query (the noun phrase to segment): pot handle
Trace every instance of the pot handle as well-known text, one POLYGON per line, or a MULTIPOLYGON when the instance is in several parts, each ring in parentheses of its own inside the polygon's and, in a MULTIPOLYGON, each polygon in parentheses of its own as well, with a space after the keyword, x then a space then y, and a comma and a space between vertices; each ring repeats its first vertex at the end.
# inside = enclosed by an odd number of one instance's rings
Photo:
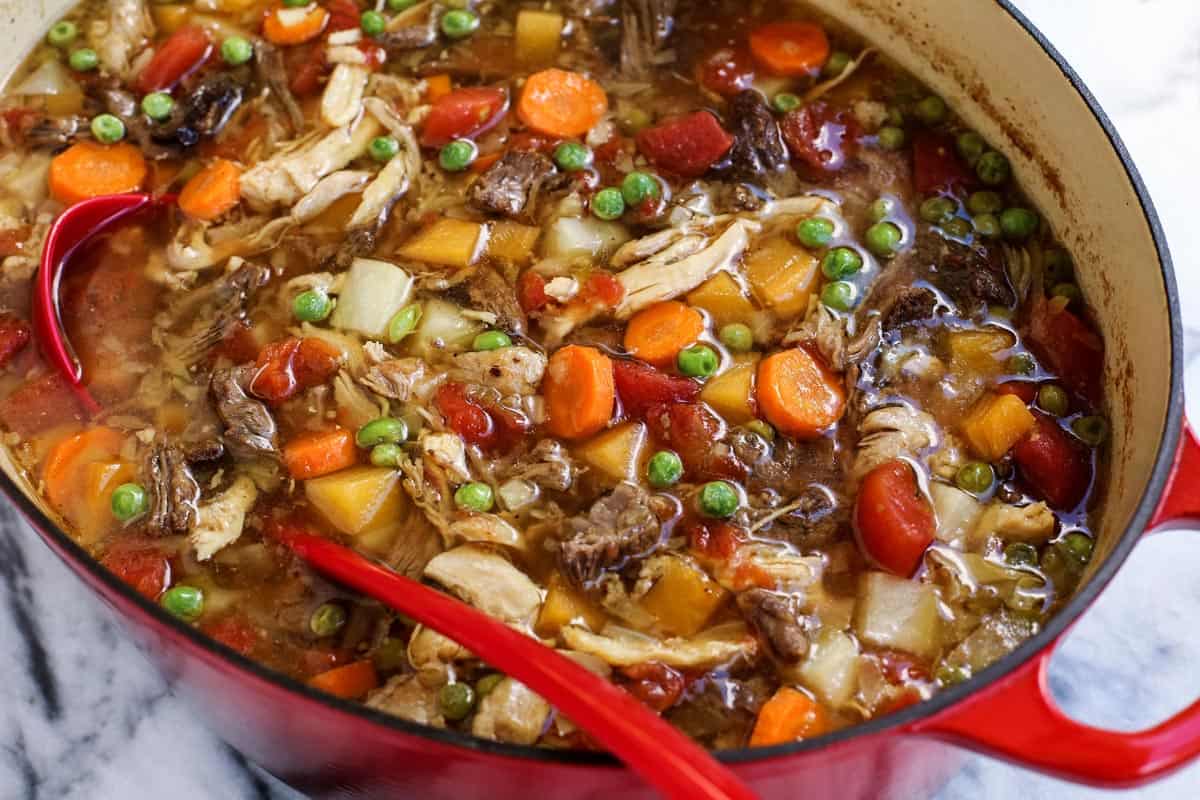
MULTIPOLYGON (((1065 715, 1054 700, 1048 682, 1048 669, 1057 641, 1016 671, 985 691, 917 724, 913 731, 935 736, 1068 779, 1108 787, 1135 785, 1159 777, 1200 755, 1200 700, 1154 728, 1135 732, 1111 731, 1079 723, 1065 715)), ((1200 519, 1200 441, 1185 420, 1179 450, 1161 502, 1150 522, 1150 530, 1200 519)))

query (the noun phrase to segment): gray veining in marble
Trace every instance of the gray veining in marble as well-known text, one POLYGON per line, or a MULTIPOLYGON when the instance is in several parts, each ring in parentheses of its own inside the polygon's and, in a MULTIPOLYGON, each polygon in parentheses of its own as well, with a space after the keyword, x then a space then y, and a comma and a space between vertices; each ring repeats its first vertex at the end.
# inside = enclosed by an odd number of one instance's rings
MULTIPOLYGON (((207 798, 297 800, 297 794, 252 768, 204 729, 128 641, 99 612, 93 597, 4 505, 0 506, 0 800, 187 800, 207 798)), ((1188 385, 1193 419, 1200 414, 1200 260, 1200 225, 1196 224, 1196 193, 1200 177, 1200 1, 1183 0, 1016 0, 1016 4, 1040 27, 1074 65, 1116 123, 1157 203, 1174 254, 1184 308, 1198 321, 1187 329, 1188 385)), ((1180 532, 1143 543, 1103 597, 1076 628, 1053 662, 1053 690, 1068 712, 1087 722, 1129 730, 1156 723, 1200 695, 1200 641, 1193 633, 1200 610, 1200 539, 1180 532)), ((1096 800, 1116 794, 1073 786, 983 758, 975 758, 939 793, 937 800, 1020 798, 1024 800, 1096 800)), ((1193 765, 1167 780, 1122 796, 1158 800, 1200 797, 1200 765, 1193 765)))

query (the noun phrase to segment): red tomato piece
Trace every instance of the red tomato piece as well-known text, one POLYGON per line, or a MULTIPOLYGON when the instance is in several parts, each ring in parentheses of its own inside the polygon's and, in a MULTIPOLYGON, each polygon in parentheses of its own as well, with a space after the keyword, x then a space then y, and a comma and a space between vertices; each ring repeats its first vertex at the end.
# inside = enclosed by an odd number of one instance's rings
POLYGON ((624 288, 620 282, 609 273, 597 272, 589 276, 583 288, 583 293, 585 297, 592 299, 607 307, 614 307, 624 298, 624 288))
POLYGON ((815 170, 834 171, 841 170, 857 151, 860 128, 853 116, 845 111, 835 110, 821 102, 815 102, 786 114, 781 121, 781 132, 793 159, 799 160, 815 170))
POLYGON ((971 188, 976 183, 974 175, 958 154, 953 138, 948 135, 924 131, 915 134, 913 142, 913 165, 914 185, 921 195, 930 195, 942 192, 960 192, 971 188))
POLYGON ((176 30, 157 50, 138 76, 136 85, 139 92, 143 94, 169 89, 201 65, 211 54, 213 45, 208 33, 198 25, 187 25, 176 30))
POLYGON ((72 422, 82 421, 84 417, 73 389, 67 381, 56 373, 48 374, 28 380, 0 402, 0 420, 7 428, 23 437, 29 437, 57 426, 72 422))
POLYGON ((701 387, 697 382, 688 378, 670 375, 639 361, 620 359, 613 361, 615 385, 626 416, 637 419, 643 419, 651 408, 660 404, 691 403, 698 397, 701 387))
POLYGON ((731 562, 735 557, 740 546, 749 538, 745 530, 731 523, 722 521, 695 522, 687 531, 690 549, 702 558, 723 562, 731 562))
POLYGON ((703 174, 727 153, 734 143, 733 137, 722 128, 716 117, 706 111, 698 111, 691 114, 666 121, 638 133, 636 141, 639 151, 658 168, 681 177, 698 177, 703 174))
POLYGON ((426 147, 440 147, 456 139, 473 137, 491 128, 501 119, 508 108, 509 101, 507 92, 503 88, 472 87, 455 90, 437 100, 433 105, 426 119, 422 130, 420 144, 426 147))
POLYGON ((508 149, 525 152, 540 152, 546 154, 551 154, 557 146, 561 140, 553 138, 532 131, 519 131, 511 135, 508 140, 508 149))
POLYGON ((705 405, 697 403, 674 403, 654 406, 647 411, 646 420, 650 432, 657 440, 677 453, 684 464, 686 477, 693 480, 742 479, 746 474, 746 468, 727 447, 716 445, 726 432, 723 421, 705 405))
POLYGON ((361 12, 355 0, 328 0, 324 4, 330 15, 326 30, 330 32, 353 29, 360 27, 361 12))
POLYGON ((480 444, 490 438, 493 432, 493 421, 486 411, 469 398, 465 384, 449 381, 439 387, 435 396, 435 402, 441 414, 445 417, 449 428, 464 438, 469 443, 480 444))
POLYGON ((200 629, 205 634, 244 656, 251 656, 259 641, 259 630, 243 616, 235 613, 225 616, 215 621, 203 624, 200 629))
POLYGON ((717 50, 698 64, 696 68, 696 80, 706 88, 725 97, 731 97, 752 85, 755 75, 755 67, 752 56, 747 49, 742 47, 728 46, 717 50))
POLYGON ((1009 394, 1017 396, 1028 405, 1034 402, 1038 389, 1038 384, 1033 381, 1010 381, 997 385, 996 394, 1009 394))
POLYGON ((31 228, 25 225, 0 230, 0 258, 21 254, 24 249, 24 245, 31 233, 31 228))
POLYGON ((674 705, 682 695, 685 688, 685 679, 682 673, 660 662, 646 662, 622 668, 621 672, 628 680, 623 687, 644 704, 656 712, 662 712, 674 705))
POLYGON ((1012 454, 1022 477, 1034 491, 1055 508, 1069 510, 1078 506, 1088 491, 1092 478, 1092 465, 1090 456, 1081 445, 1062 429, 1054 419, 1035 411, 1036 421, 1034 428, 1013 447, 1012 454))
POLYGON ((855 508, 855 525, 861 547, 872 560, 888 571, 903 577, 911 576, 918 566, 925 551, 933 540, 937 521, 929 501, 921 491, 912 467, 902 460, 893 460, 876 467, 862 480, 855 508))
POLYGON ((106 553, 101 559, 102 565, 140 594, 153 602, 169 587, 171 579, 170 562, 163 553, 151 547, 142 547, 134 545, 118 545, 106 553))
POLYGON ((330 379, 337 370, 341 359, 341 353, 323 340, 312 338, 292 338, 270 344, 263 348, 258 357, 257 364, 258 371, 251 382, 251 391, 271 404, 279 404, 305 390, 319 385, 330 379))
POLYGON ((325 56, 325 46, 323 40, 288 49, 287 61, 290 75, 289 89, 298 98, 308 97, 316 94, 321 89, 321 80, 329 69, 325 56))
POLYGON ((520 306, 527 314, 541 309, 549 303, 549 298, 545 291, 546 280, 537 272, 524 272, 518 280, 516 289, 520 306))
POLYGON ((14 357, 26 347, 32 337, 32 331, 29 323, 12 315, 6 314, 0 314, 0 367, 7 365, 14 357))
POLYGON ((1037 354, 1061 379, 1070 389, 1077 392, 1094 404, 1098 402, 1101 396, 1104 359, 1103 341, 1088 324, 1072 312, 1044 299, 1038 299, 1034 304, 1031 315, 1029 342, 1037 354))

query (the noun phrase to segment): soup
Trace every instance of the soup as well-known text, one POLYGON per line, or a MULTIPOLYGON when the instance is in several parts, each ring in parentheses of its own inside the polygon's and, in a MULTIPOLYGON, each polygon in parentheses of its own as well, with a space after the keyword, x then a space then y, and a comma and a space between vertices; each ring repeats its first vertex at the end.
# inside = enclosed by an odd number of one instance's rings
POLYGON ((84 4, 55 24, 8 85, 0 107, 0 419, 11 455, 72 536, 135 590, 227 647, 297 680, 412 721, 518 744, 587 749, 590 741, 539 697, 445 637, 314 575, 278 542, 280 532, 304 530, 333 538, 440 588, 581 661, 711 748, 758 746, 809 738, 898 710, 973 676, 1037 631, 1073 591, 1093 551, 1088 512, 1103 465, 1102 350, 1067 254, 1013 181, 1009 161, 912 77, 832 22, 786 4, 627 2, 476 3, 213 0, 160 4, 115 0, 84 4), (29 286, 49 223, 68 204, 132 190, 178 197, 107 232, 74 260, 62 288, 62 318, 87 378, 82 395, 43 363, 30 327, 29 286))

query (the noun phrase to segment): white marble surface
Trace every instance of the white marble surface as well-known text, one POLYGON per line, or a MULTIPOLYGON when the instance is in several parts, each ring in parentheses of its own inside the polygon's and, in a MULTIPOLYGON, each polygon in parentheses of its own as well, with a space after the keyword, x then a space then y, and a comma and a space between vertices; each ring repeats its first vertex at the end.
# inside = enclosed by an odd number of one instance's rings
MULTIPOLYGON (((203 729, 134 648, 97 612, 94 599, 4 506, 0 505, 0 800, 119 800, 207 798, 297 800, 297 794, 259 773, 203 729)), ((1017 5, 1048 35, 1083 77, 1113 119, 1142 172, 1163 219, 1174 256, 1185 312, 1200 320, 1200 229, 1194 219, 1200 176, 1200 2, 1192 0, 1017 0, 1017 5)), ((1151 540, 1140 547, 1104 596, 1076 628, 1054 663, 1053 687, 1068 712, 1091 723, 1133 730, 1156 722, 1200 695, 1200 641, 1193 633, 1200 610, 1200 538, 1180 533, 1151 540)), ((938 800, 1017 798, 1028 800, 1097 800, 1111 793, 1073 786, 977 757, 939 793, 938 800)), ((1123 795, 1154 800, 1200 797, 1199 763, 1160 783, 1123 795)), ((1200 418, 1200 362, 1188 373, 1192 418, 1200 418)), ((1188 363, 1200 361, 1200 323, 1188 326, 1188 363)))

